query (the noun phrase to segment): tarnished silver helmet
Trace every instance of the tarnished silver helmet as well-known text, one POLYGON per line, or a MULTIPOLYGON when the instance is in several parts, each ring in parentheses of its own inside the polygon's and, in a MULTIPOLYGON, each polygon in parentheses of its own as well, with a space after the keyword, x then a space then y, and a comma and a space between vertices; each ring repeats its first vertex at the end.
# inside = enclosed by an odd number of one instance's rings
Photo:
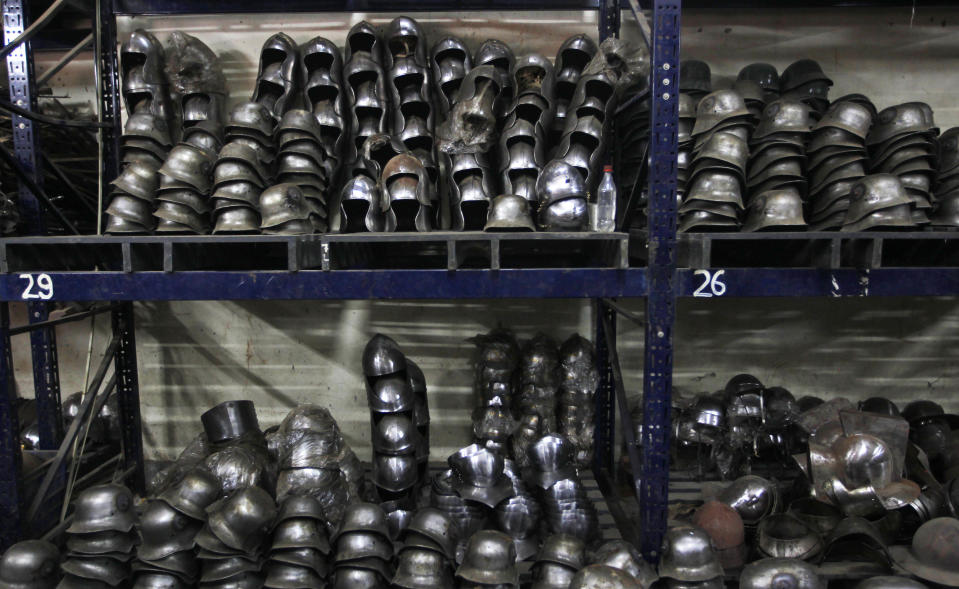
POLYGON ((378 31, 373 25, 366 21, 361 21, 353 26, 348 33, 346 39, 344 61, 349 62, 356 54, 363 54, 378 63, 382 63, 382 43, 378 31))
POLYGON ((956 568, 956 563, 959 556, 959 520, 948 517, 939 517, 924 523, 914 535, 910 546, 891 546, 890 551, 896 564, 912 574, 926 581, 948 586, 959 586, 959 573, 956 568))
POLYGON ((453 522, 448 514, 433 507, 426 507, 416 511, 407 528, 401 533, 400 538, 405 546, 424 548, 438 547, 443 555, 450 560, 454 560, 456 544, 458 540, 453 522), (429 542, 423 542, 424 538, 429 542))
POLYGON ((149 164, 142 162, 133 162, 125 165, 119 176, 110 183, 121 191, 146 201, 153 201, 159 186, 159 179, 156 168, 149 164))
POLYGON ((223 233, 251 233, 259 230, 259 225, 260 221, 258 213, 254 209, 244 206, 236 206, 216 212, 216 222, 213 231, 214 234, 223 233))
POLYGON ((190 585, 175 575, 155 572, 141 572, 136 575, 133 585, 133 589, 189 589, 190 585))
POLYGON ((495 197, 491 202, 484 230, 489 232, 516 231, 535 231, 535 226, 532 219, 529 203, 524 197, 515 195, 506 194, 495 197))
POLYGON ((265 105, 252 101, 238 103, 230 113, 225 129, 228 136, 235 134, 248 134, 252 132, 254 137, 261 138, 267 141, 271 140, 276 123, 270 111, 265 105))
POLYGON ((411 153, 402 153, 392 158, 383 168, 381 182, 385 207, 388 202, 387 219, 387 226, 403 230, 431 231, 433 224, 433 195, 432 184, 421 160, 411 153))
POLYGON ((695 137, 703 135, 712 130, 722 123, 741 119, 746 120, 751 114, 745 104, 743 97, 734 90, 719 90, 704 97, 697 106, 696 121, 691 135, 695 137))
POLYGON ((329 574, 329 566, 327 562, 327 555, 313 548, 299 548, 297 549, 271 550, 269 560, 276 562, 294 565, 307 568, 313 571, 324 578, 329 574))
POLYGON ((413 547, 405 547, 399 554, 397 561, 397 569, 392 581, 393 586, 409 589, 429 589, 441 587, 454 587, 453 578, 447 558, 442 554, 429 550, 413 547))
POLYGON ((929 133, 933 135, 939 134, 933 118, 933 112, 930 106, 923 102, 910 102, 894 106, 888 107, 879 112, 869 133, 866 138, 866 144, 870 146, 883 143, 897 137, 913 133, 929 133))
POLYGON ((348 506, 333 538, 335 541, 341 534, 352 532, 365 532, 377 534, 386 539, 390 538, 389 526, 384 510, 378 505, 370 503, 358 502, 348 506))
POLYGON ((208 525, 215 536, 229 547, 242 552, 250 553, 262 544, 274 522, 277 512, 275 501, 266 491, 258 487, 247 487, 241 489, 218 505, 218 508, 209 512, 208 525))
POLYGON ((331 553, 331 548, 324 523, 316 519, 305 517, 296 517, 279 522, 273 531, 271 551, 290 549, 301 549, 308 548, 313 549, 323 554, 331 553))
POLYGON ((265 567, 266 579, 263 586, 269 589, 298 589, 306 587, 319 587, 325 585, 325 579, 309 568, 277 562, 269 562, 265 567))
POLYGON ((231 556, 231 557, 220 559, 205 559, 199 581, 203 584, 219 583, 245 573, 259 572, 261 564, 255 561, 250 560, 242 556, 231 556))
POLYGON ((130 222, 149 229, 153 225, 152 212, 153 206, 151 202, 142 200, 135 197, 123 194, 116 194, 112 198, 106 211, 110 216, 130 222))
POLYGON ((659 573, 661 577, 674 579, 681 581, 706 581, 723 575, 723 569, 712 547, 710 538, 706 531, 698 527, 690 525, 672 527, 668 529, 663 540, 661 561, 659 567, 659 573))
POLYGON ((456 578, 473 583, 485 585, 504 585, 508 587, 519 588, 519 576, 516 566, 516 552, 512 538, 501 532, 489 530, 482 530, 472 535, 467 543, 462 563, 456 571, 456 578))
POLYGON ((806 225, 803 215, 803 202, 798 190, 791 187, 783 189, 767 191, 755 196, 750 204, 746 221, 743 226, 743 231, 750 232, 773 228, 794 227, 802 227, 806 225))
POLYGON ((61 570, 67 575, 90 581, 99 581, 111 586, 116 586, 125 581, 130 575, 130 564, 108 557, 85 557, 83 558, 68 558, 61 563, 61 570))
POLYGON ((782 98, 766 106, 758 124, 752 136, 754 140, 766 137, 776 133, 809 133, 812 127, 811 108, 802 102, 787 98, 782 98))
POLYGON ((356 531, 340 534, 335 541, 335 562, 355 561, 368 558, 381 560, 384 565, 392 560, 393 554, 393 546, 391 540, 376 533, 365 531, 356 531))
POLYGON ((743 569, 740 578, 740 588, 745 589, 768 589, 774 587, 778 589, 826 589, 826 581, 819 576, 815 566, 795 558, 765 558, 749 564, 743 569))
POLYGON ((140 518, 139 531, 141 542, 137 550, 137 557, 146 560, 158 560, 174 553, 193 549, 196 535, 202 527, 202 522, 188 517, 173 508, 165 502, 157 500, 150 503, 140 518))
POLYGON ((533 582, 530 589, 568 589, 569 585, 577 571, 567 566, 551 562, 536 562, 532 568, 533 582))
POLYGON ((79 534, 108 531, 129 532, 133 527, 136 520, 132 493, 124 486, 116 484, 107 484, 92 487, 79 494, 74 502, 74 515, 72 524, 65 530, 69 534, 79 534))
POLYGON ((285 183, 272 186, 263 191, 260 196, 261 228, 276 227, 292 221, 304 221, 309 218, 310 212, 303 192, 297 184, 285 183))
POLYGON ((67 536, 66 543, 67 549, 71 554, 86 555, 132 554, 137 541, 136 535, 132 532, 118 532, 111 531, 83 534, 72 534, 67 536))
POLYGON ((639 582, 620 569, 598 564, 591 564, 578 571, 573 577, 569 585, 569 589, 641 589, 639 582))
POLYGON ((158 498, 166 503, 176 510, 196 520, 202 521, 206 519, 205 509, 214 502, 220 495, 220 483, 212 474, 201 468, 195 468, 185 474, 180 481, 166 489, 158 498))
POLYGON ((612 540, 603 544, 593 553, 592 564, 601 564, 622 570, 639 582, 640 586, 646 589, 650 587, 658 578, 655 568, 642 557, 633 545, 623 540, 612 540))
POLYGON ((582 539, 568 534, 552 534, 546 538, 536 558, 537 562, 548 562, 560 564, 575 570, 582 568, 586 564, 585 545, 582 539))
POLYGON ((515 59, 513 52, 507 44, 497 39, 488 39, 480 45, 475 54, 473 61, 476 67, 487 65, 491 65, 507 75, 513 70, 515 59))
POLYGON ((389 585, 389 580, 384 578, 374 570, 350 567, 338 567, 333 576, 332 589, 388 589, 389 585))
POLYGON ((39 540, 25 540, 12 545, 3 555, 0 559, 0 580, 4 587, 11 589, 53 589, 59 579, 59 571, 60 553, 56 546, 48 542, 39 540))

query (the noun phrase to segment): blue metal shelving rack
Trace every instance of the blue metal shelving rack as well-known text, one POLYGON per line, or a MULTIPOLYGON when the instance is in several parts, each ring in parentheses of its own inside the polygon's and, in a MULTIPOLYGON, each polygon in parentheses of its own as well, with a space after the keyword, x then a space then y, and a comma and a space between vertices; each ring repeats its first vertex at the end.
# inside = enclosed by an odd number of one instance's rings
MULTIPOLYGON (((0 515, 6 523, 0 531, 0 550, 19 538, 41 534, 44 522, 25 520, 10 337, 31 330, 44 335, 33 346, 34 373, 39 375, 37 397, 48 400, 39 409, 51 432, 49 448, 61 446, 54 326, 66 320, 47 321, 46 306, 53 301, 114 301, 98 311, 112 312, 114 337, 109 351, 115 366, 123 444, 122 469, 134 489, 143 490, 143 463, 132 303, 141 300, 512 298, 591 298, 596 300, 596 342, 603 377, 597 399, 597 469, 609 472, 613 469, 615 398, 624 426, 629 420, 615 346, 616 304, 606 305, 604 299, 649 297, 647 315, 659 318, 647 327, 647 364, 656 367, 643 381, 647 404, 643 468, 636 480, 642 515, 641 542, 647 557, 656 557, 666 520, 669 395, 671 372, 671 330, 676 283, 674 201, 677 110, 675 94, 678 78, 680 0, 658 1, 653 5, 653 147, 649 189, 654 227, 649 239, 650 255, 648 268, 628 268, 625 234, 610 236, 619 250, 619 263, 603 268, 499 268, 499 240, 490 241, 492 265, 489 269, 459 269, 452 253, 446 269, 332 270, 328 256, 335 237, 279 239, 288 254, 288 264, 280 269, 249 271, 196 270, 178 271, 175 253, 183 238, 20 238, 0 240, 0 402, 0 515), (116 248, 112 261, 78 269, 69 265, 31 265, 17 254, 36 248, 43 260, 83 245, 116 248), (32 299, 31 326, 10 329, 8 302, 32 299), (158 268, 141 269, 137 251, 159 247, 162 259, 158 268)), ((277 6, 242 0, 226 4, 212 0, 102 0, 97 3, 99 75, 102 92, 101 159, 103 186, 118 173, 119 86, 115 16, 121 14, 168 14, 278 11, 277 6)), ((284 0, 281 11, 344 11, 395 12, 439 10, 598 9, 600 38, 618 34, 621 10, 616 0, 415 0, 365 0, 335 1, 284 0)), ((3 0, 4 16, 27 23, 21 0, 3 0)), ((24 45, 22 79, 17 79, 29 88, 29 44, 24 45)), ((39 208, 29 192, 21 194, 21 206, 39 208)), ((22 152, 32 158, 38 154, 35 141, 22 152)), ((244 239, 260 244, 277 242, 264 236, 244 239)), ((43 227, 31 226, 31 234, 43 236, 43 227)), ((439 236, 453 242, 464 235, 439 236)), ((370 235, 371 241, 389 239, 370 235)))

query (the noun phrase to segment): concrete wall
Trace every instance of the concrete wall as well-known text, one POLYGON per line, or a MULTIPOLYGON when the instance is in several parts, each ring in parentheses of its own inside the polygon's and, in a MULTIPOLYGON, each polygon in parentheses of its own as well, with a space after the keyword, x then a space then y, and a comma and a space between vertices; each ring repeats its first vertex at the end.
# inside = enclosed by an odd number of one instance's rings
MULTIPOLYGON (((501 323, 528 337, 540 329, 558 338, 591 331, 589 304, 581 301, 339 302, 146 303, 137 305, 141 395, 148 454, 173 455, 200 429, 198 414, 221 399, 250 398, 256 401, 264 425, 275 423, 295 403, 314 402, 331 408, 362 457, 367 455, 368 426, 359 360, 365 340, 378 330, 394 336, 427 373, 433 419, 434 458, 441 458, 468 441, 471 345, 465 339, 501 323)), ((959 382, 959 304, 953 299, 834 300, 830 299, 715 299, 680 301, 676 334, 675 381, 678 388, 694 392, 717 389, 735 372, 753 372, 767 383, 784 385, 796 394, 867 396, 885 394, 898 401, 930 397, 959 412, 955 391, 959 382)), ((683 14, 684 57, 703 57, 713 65, 717 87, 735 76, 741 66, 753 61, 770 61, 781 68, 798 57, 818 58, 836 81, 834 96, 857 91, 870 95, 880 107, 909 100, 929 101, 942 128, 959 124, 953 90, 959 58, 959 9, 876 10, 856 9, 748 15, 703 11, 683 14)), ((302 42, 319 33, 341 42, 349 25, 365 16, 336 14, 120 21, 123 32, 144 25, 163 36, 178 26, 200 37, 221 53, 235 99, 246 96, 252 86, 257 50, 264 39, 281 28, 302 42)), ((569 33, 595 30, 595 13, 419 15, 432 37, 453 30, 474 45, 490 36, 501 37, 521 52, 542 51, 550 56, 569 33)), ((81 388, 89 333, 87 322, 58 330, 63 391, 81 388)), ((642 330, 622 321, 619 343, 627 387, 634 395, 642 386, 642 330)), ((90 102, 92 87, 81 84, 82 61, 55 77, 58 92, 68 101, 90 102)), ((17 380, 24 396, 32 392, 28 340, 20 336, 14 346, 17 380)), ((103 349, 109 324, 105 317, 98 320, 95 350, 103 349)), ((15 322, 24 321, 22 308, 14 306, 15 322)), ((641 302, 631 304, 641 314, 641 302)))

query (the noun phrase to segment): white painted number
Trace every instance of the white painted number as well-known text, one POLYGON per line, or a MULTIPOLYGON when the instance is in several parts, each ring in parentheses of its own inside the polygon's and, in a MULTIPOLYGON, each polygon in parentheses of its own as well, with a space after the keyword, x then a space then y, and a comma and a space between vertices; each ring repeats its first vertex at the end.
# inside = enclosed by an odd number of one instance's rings
POLYGON ((48 300, 52 298, 54 293, 53 282, 51 278, 47 273, 36 275, 36 279, 33 274, 20 274, 19 278, 28 282, 21 296, 21 300, 30 300, 35 299, 48 300))
POLYGON ((709 270, 700 269, 695 271, 694 276, 703 276, 703 282, 693 293, 693 297, 704 297, 723 296, 726 291, 726 285, 721 279, 726 270, 718 270, 711 274, 709 270), (704 290, 708 287, 709 291, 704 290))

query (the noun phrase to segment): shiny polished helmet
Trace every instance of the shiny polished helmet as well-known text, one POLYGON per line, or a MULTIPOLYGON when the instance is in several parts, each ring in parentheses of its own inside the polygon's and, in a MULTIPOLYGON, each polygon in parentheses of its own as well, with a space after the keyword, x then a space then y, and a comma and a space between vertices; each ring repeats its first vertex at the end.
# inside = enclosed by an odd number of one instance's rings
POLYGON ((740 588, 745 589, 768 589, 774 587, 778 589, 826 589, 826 581, 820 577, 815 566, 801 560, 793 558, 765 558, 749 564, 743 570, 740 576, 740 588))
POLYGON ((213 443, 220 443, 237 439, 250 432, 260 432, 255 409, 253 402, 248 400, 239 401, 228 401, 221 403, 202 414, 201 419, 208 440, 213 443))
POLYGON ((515 59, 513 52, 507 44, 497 39, 488 39, 480 45, 475 54, 473 61, 476 67, 487 65, 493 66, 507 75, 513 70, 515 59))
POLYGON ((372 467, 374 482, 380 488, 395 492, 408 490, 415 485, 418 479, 418 473, 417 462, 415 454, 398 456, 376 454, 373 458, 373 463, 372 467))
POLYGON ((229 580, 233 577, 246 573, 257 572, 260 570, 260 563, 246 558, 242 556, 231 556, 227 558, 217 559, 205 559, 199 581, 203 584, 217 583, 229 580))
POLYGON ((400 538, 404 545, 410 547, 428 548, 437 547, 443 555, 450 560, 454 559, 457 540, 456 532, 453 522, 448 514, 433 507, 426 507, 416 511, 406 529, 401 533, 400 538))
POLYGON ((210 511, 208 520, 209 528, 217 538, 229 547, 250 554, 268 537, 268 532, 274 522, 277 512, 276 503, 269 493, 258 487, 247 487, 239 490, 219 504, 217 509, 210 511))
POLYGON ((116 484, 107 484, 90 487, 78 495, 74 502, 74 515, 72 524, 65 530, 69 534, 79 534, 109 531, 128 532, 133 528, 136 518, 132 492, 124 486, 116 484))
POLYGON ((349 567, 338 567, 334 573, 332 581, 332 589, 388 589, 389 585, 389 581, 385 579, 376 571, 368 569, 349 567))
POLYGON ((410 417, 402 414, 386 413, 373 420, 372 443, 374 451, 392 455, 406 454, 413 450, 418 442, 418 433, 410 417))
POLYGON ((516 553, 513 539, 504 533, 490 530, 482 530, 472 535, 467 543, 462 563, 456 571, 456 578, 473 583, 485 585, 504 585, 515 588, 519 587, 519 576, 516 566, 516 553))
POLYGON ((737 479, 720 493, 717 499, 730 506, 738 512, 746 525, 756 525, 765 517, 775 511, 779 503, 778 490, 774 483, 755 475, 747 475, 737 479))
POLYGON ((560 564, 575 570, 582 568, 586 564, 585 543, 581 538, 567 534, 560 533, 548 536, 541 547, 536 559, 537 562, 546 562, 560 564))
POLYGON ((543 489, 548 489, 558 481, 575 477, 575 468, 573 460, 574 448, 566 437, 556 434, 546 434, 529 446, 527 453, 531 466, 529 477, 532 482, 543 489))
POLYGON ((324 554, 329 554, 331 549, 324 522, 315 519, 304 517, 297 517, 279 522, 273 530, 271 551, 294 549, 312 549, 324 554))
POLYGON ((4 587, 11 589, 53 589, 59 579, 59 569, 60 553, 56 546, 48 542, 39 540, 25 540, 12 545, 3 555, 0 559, 0 581, 4 587))
POLYGON ((345 511, 336 533, 331 537, 335 541, 342 534, 352 532, 366 532, 376 534, 386 539, 390 538, 389 526, 384 510, 378 505, 370 503, 360 502, 351 504, 345 511))
POLYGON ((367 383, 367 398, 370 410, 374 413, 393 413, 410 411, 414 409, 415 397, 408 381, 400 372, 376 378, 372 384, 367 383))
POLYGON ((393 555, 393 545, 388 537, 384 537, 376 533, 365 531, 356 531, 340 534, 335 541, 335 552, 334 561, 338 563, 348 561, 356 561, 362 559, 377 559, 385 563, 391 562, 393 555))
POLYGON ((706 581, 723 575, 723 569, 712 547, 710 538, 706 531, 696 526, 687 525, 668 528, 664 538, 662 548, 662 556, 659 567, 659 576, 682 581, 706 581))

